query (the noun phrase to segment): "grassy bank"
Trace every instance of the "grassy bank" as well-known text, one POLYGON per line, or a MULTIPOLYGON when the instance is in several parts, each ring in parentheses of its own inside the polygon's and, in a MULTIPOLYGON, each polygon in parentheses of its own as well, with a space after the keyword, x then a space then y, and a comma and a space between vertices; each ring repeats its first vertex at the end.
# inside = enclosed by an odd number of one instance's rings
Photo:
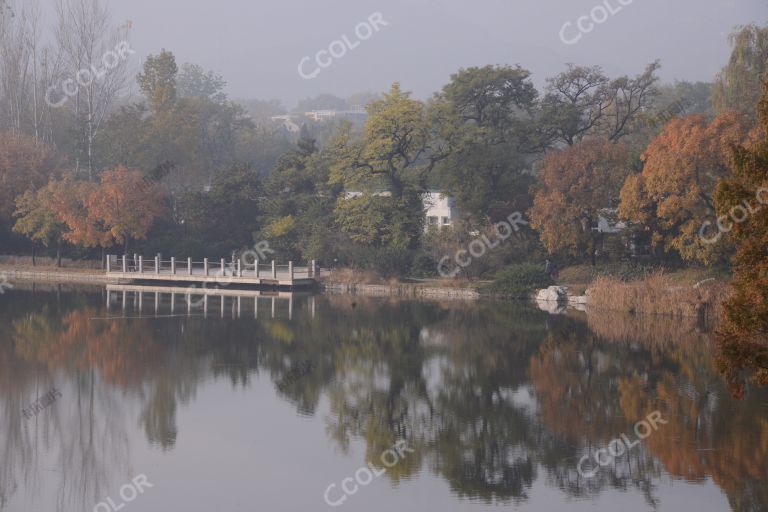
POLYGON ((63 270, 76 272, 101 270, 101 263, 97 260, 75 260, 64 258, 61 261, 61 267, 57 267, 55 258, 39 256, 35 258, 35 262, 34 266, 31 256, 14 256, 0 255, 0 268, 19 270, 63 270))

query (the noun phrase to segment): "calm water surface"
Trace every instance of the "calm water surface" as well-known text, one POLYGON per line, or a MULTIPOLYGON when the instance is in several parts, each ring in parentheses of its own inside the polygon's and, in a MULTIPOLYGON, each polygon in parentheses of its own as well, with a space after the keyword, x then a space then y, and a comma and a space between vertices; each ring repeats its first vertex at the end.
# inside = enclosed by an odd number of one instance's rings
POLYGON ((106 512, 117 508, 123 512, 346 511, 477 511, 507 509, 526 511, 768 510, 768 392, 749 388, 743 401, 733 401, 713 365, 712 336, 695 325, 654 319, 633 319, 614 315, 552 315, 523 306, 503 303, 415 302, 341 296, 279 298, 211 300, 188 307, 184 296, 163 296, 110 293, 100 287, 80 288, 20 284, 0 297, 0 509, 4 512, 106 512), (655 410, 668 422, 588 478, 577 471, 579 461, 624 435, 635 442, 634 425, 655 410), (125 486, 141 474, 152 487, 125 486), (34 403, 55 388, 51 401, 34 403), (386 452, 400 441, 401 454, 386 452))

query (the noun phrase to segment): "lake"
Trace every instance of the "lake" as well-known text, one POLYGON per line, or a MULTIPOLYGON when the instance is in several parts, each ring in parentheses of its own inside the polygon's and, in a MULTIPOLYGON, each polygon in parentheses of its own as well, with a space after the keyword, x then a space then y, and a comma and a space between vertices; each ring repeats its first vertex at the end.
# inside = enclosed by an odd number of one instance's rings
POLYGON ((549 314, 524 304, 497 302, 424 302, 338 295, 241 297, 211 298, 204 304, 186 297, 109 291, 103 287, 20 283, 0 297, 0 508, 3 512, 284 511, 479 511, 509 509, 524 511, 768 510, 768 391, 748 386, 743 400, 734 400, 715 366, 712 330, 690 322, 655 317, 635 318, 613 313, 549 314))

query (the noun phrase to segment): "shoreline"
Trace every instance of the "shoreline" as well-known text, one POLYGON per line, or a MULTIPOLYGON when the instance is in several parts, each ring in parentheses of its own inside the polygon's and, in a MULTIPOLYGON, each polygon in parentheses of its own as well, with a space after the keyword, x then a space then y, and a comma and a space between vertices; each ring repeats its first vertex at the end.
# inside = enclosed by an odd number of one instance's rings
POLYGON ((89 271, 86 268, 79 271, 54 270, 29 270, 7 269, 0 266, 0 274, 4 274, 8 280, 37 281, 46 281, 89 284, 95 283, 112 284, 119 284, 119 279, 112 278, 108 277, 105 273, 89 271))
MULTIPOLYGON (((384 284, 350 284, 334 282, 320 282, 317 288, 324 293, 333 294, 344 294, 379 297, 417 298, 434 299, 475 300, 485 297, 472 288, 455 288, 414 285, 405 283, 396 285, 384 284)), ((0 274, 4 274, 9 280, 93 284, 124 284, 122 279, 107 276, 105 272, 86 269, 47 269, 35 270, 6 268, 0 264, 0 274)))
MULTIPOLYGON (((505 302, 512 300, 526 302, 552 314, 561 314, 567 310, 575 310, 584 312, 588 309, 602 310, 647 316, 657 316, 659 311, 640 311, 629 309, 600 307, 601 304, 588 304, 585 296, 578 296, 568 293, 568 286, 554 286, 550 288, 561 288, 564 293, 559 296, 540 298, 547 289, 535 291, 527 298, 513 297, 495 294, 483 294, 471 287, 460 288, 454 287, 444 287, 405 283, 389 284, 372 284, 333 282, 321 279, 316 289, 322 293, 332 295, 356 295, 364 297, 384 297, 406 299, 473 301, 486 300, 505 302)), ((109 284, 129 284, 126 280, 107 276, 104 271, 89 269, 55 269, 49 268, 37 270, 9 268, 0 264, 0 274, 10 281, 20 281, 50 283, 109 284)), ((709 308, 717 308, 720 304, 698 304, 685 314, 660 315, 675 317, 698 317, 706 313, 709 308)))

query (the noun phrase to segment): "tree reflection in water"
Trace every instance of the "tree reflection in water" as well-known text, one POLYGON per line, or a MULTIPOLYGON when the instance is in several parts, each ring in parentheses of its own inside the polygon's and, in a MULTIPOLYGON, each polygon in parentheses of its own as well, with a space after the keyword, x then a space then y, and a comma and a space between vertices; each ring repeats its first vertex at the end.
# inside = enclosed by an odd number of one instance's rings
POLYGON ((300 414, 315 416, 323 397, 331 404, 326 431, 343 452, 355 439, 366 442, 366 462, 380 468, 380 454, 402 438, 416 451, 385 473, 392 482, 413 478, 424 468, 445 479, 457 496, 488 502, 518 502, 526 500, 538 478, 572 496, 595 496, 607 489, 638 489, 651 507, 657 503, 656 488, 662 474, 694 482, 711 478, 727 495, 736 511, 768 508, 768 410, 765 391, 749 388, 743 401, 733 401, 712 363, 712 335, 693 324, 592 314, 554 317, 513 304, 424 303, 342 297, 317 297, 317 315, 294 310, 293 319, 135 318, 105 320, 101 293, 52 294, 17 290, 5 298, 0 314, 0 403, 4 436, 0 450, 0 506, 21 487, 35 487, 41 478, 41 455, 54 453, 61 476, 58 503, 92 504, 110 482, 130 471, 131 447, 124 428, 131 421, 141 422, 148 441, 160 450, 173 451, 178 434, 177 409, 193 405, 197 389, 211 379, 228 379, 233 387, 250 389, 256 376, 268 375, 278 396, 292 403, 300 414), (670 422, 622 458, 586 481, 576 470, 577 460, 621 434, 654 409, 670 422), (25 404, 56 383, 68 395, 71 407, 53 407, 28 424, 20 413, 25 404), (311 361, 311 371, 296 371, 311 361), (133 411, 124 396, 138 404, 133 411))

